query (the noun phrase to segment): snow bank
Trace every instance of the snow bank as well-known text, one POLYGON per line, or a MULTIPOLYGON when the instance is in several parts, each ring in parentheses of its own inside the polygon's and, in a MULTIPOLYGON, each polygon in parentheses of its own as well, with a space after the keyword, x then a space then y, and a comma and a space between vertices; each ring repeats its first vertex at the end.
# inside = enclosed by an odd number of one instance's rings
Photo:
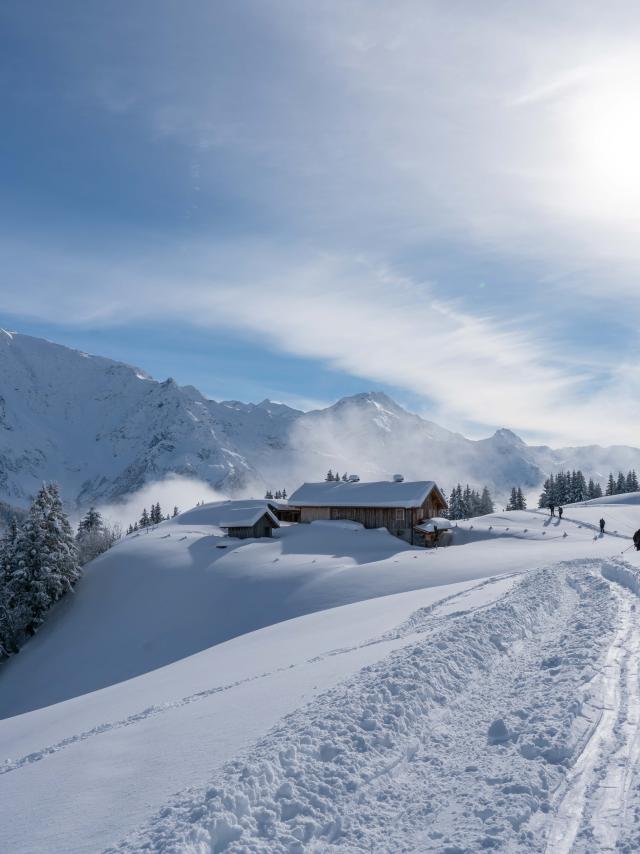
POLYGON ((602 575, 607 579, 615 582, 630 590, 638 596, 640 596, 640 569, 629 564, 621 560, 617 561, 613 560, 602 564, 602 575))

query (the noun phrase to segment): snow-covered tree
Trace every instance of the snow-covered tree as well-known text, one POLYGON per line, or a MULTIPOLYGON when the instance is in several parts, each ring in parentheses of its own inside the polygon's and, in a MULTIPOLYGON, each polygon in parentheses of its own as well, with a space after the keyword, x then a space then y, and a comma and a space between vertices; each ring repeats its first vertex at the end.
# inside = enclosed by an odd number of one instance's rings
POLYGON ((151 523, 151 519, 147 510, 146 507, 143 510, 139 520, 139 528, 145 528, 149 527, 151 523))
POLYGON ((478 511, 478 515, 487 515, 494 512, 494 503, 490 492, 486 484, 483 488, 481 493, 478 511))
POLYGON ((3 645, 9 652, 17 650, 25 638, 33 634, 41 624, 49 607, 73 588, 81 573, 74 535, 63 507, 57 485, 49 484, 42 487, 33 502, 25 523, 18 529, 11 532, 11 542, 3 541, 2 558, 3 645), (12 634, 9 639, 4 632, 12 634))
POLYGON ((328 482, 332 482, 334 479, 334 475, 332 469, 329 469, 326 476, 325 477, 325 481, 328 482))
POLYGON ((178 506, 174 506, 172 516, 174 518, 179 515, 179 510, 178 506))

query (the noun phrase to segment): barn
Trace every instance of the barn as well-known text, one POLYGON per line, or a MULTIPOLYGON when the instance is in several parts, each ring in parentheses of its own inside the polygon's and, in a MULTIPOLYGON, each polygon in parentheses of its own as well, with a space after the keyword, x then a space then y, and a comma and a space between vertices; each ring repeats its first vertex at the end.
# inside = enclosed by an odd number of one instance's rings
POLYGON ((393 534, 410 542, 414 542, 414 526, 432 517, 441 515, 448 505, 439 487, 432 481, 405 481, 397 476, 391 481, 368 482, 354 481, 333 481, 317 483, 305 483, 289 497, 289 505, 300 509, 300 522, 309 522, 317 520, 347 520, 361 523, 366 528, 376 528, 385 527, 393 534))

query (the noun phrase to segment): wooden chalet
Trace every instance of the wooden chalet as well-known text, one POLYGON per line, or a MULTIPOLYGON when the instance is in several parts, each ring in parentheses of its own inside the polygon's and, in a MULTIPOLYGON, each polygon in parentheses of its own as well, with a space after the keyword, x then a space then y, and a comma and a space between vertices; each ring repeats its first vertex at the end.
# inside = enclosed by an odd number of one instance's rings
POLYGON ((443 494, 434 481, 405 482, 399 475, 391 481, 372 482, 348 481, 332 481, 317 483, 305 483, 289 497, 289 506, 299 508, 301 522, 311 522, 317 520, 347 520, 360 523, 366 528, 385 527, 393 534, 413 544, 415 526, 432 517, 441 516, 448 506, 443 494))

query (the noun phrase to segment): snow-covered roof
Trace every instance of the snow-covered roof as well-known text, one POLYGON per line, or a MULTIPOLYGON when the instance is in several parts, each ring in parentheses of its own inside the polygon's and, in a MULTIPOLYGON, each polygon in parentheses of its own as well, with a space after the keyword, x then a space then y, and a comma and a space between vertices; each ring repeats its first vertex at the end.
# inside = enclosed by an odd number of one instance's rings
POLYGON ((259 521, 264 515, 268 516, 275 526, 279 527, 278 519, 264 502, 256 502, 230 501, 225 504, 219 504, 211 506, 211 516, 210 523, 222 528, 245 527, 251 527, 259 521))
POLYGON ((448 530, 452 527, 451 521, 442 517, 433 517, 420 524, 415 526, 416 530, 426 533, 434 533, 436 526, 439 531, 448 530))
POLYGON ((311 507, 324 507, 328 506, 355 507, 412 508, 421 506, 434 488, 444 502, 444 498, 434 481, 399 482, 391 481, 369 482, 342 482, 331 481, 316 483, 305 483, 288 498, 290 506, 311 507))

